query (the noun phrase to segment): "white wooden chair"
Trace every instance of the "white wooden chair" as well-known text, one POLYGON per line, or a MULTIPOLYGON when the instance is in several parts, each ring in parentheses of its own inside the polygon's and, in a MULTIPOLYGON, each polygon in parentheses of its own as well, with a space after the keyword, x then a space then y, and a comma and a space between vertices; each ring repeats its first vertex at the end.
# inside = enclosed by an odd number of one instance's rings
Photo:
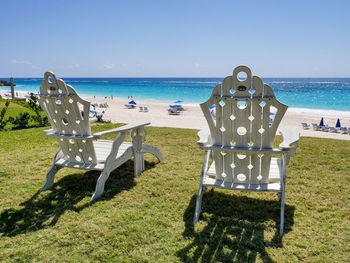
POLYGON ((89 121, 90 102, 83 100, 70 85, 66 85, 63 80, 56 78, 54 74, 50 72, 46 72, 40 88, 40 98, 39 102, 46 114, 51 124, 52 129, 44 131, 45 135, 59 139, 58 140, 60 148, 56 154, 53 164, 46 177, 46 181, 41 191, 49 189, 53 185, 55 173, 63 167, 67 167, 81 169, 102 171, 96 185, 96 189, 91 199, 93 201, 102 195, 105 183, 108 178, 110 173, 125 162, 134 157, 134 175, 137 176, 145 169, 144 162, 144 153, 148 152, 154 154, 161 162, 163 159, 161 152, 155 147, 150 145, 144 144, 146 134, 144 126, 149 125, 149 122, 143 122, 130 124, 117 128, 93 134, 91 132, 89 121), (120 134, 114 141, 106 140, 99 140, 103 135, 118 133, 120 134), (124 142, 126 134, 130 130, 131 142, 124 142))
POLYGON ((256 76, 252 77, 250 69, 245 66, 239 66, 233 70, 233 76, 229 76, 224 79, 222 85, 218 84, 214 89, 210 98, 200 105, 209 127, 200 131, 198 144, 205 152, 193 223, 197 223, 200 213, 203 192, 208 187, 248 191, 269 191, 278 192, 281 199, 281 212, 280 235, 283 236, 286 169, 290 156, 295 153, 299 138, 299 133, 291 131, 285 132, 280 132, 284 139, 277 150, 273 148, 276 131, 282 118, 287 110, 287 106, 281 103, 276 99, 272 90, 268 85, 264 84, 260 78, 256 76), (211 105, 216 105, 216 120, 211 116, 210 109, 211 105), (272 123, 269 123, 271 108, 276 114, 272 123), (239 80, 238 75, 241 71, 246 74, 246 80, 239 80), (272 157, 272 154, 279 154, 281 158, 272 157), (213 160, 209 166, 210 156, 213 160))

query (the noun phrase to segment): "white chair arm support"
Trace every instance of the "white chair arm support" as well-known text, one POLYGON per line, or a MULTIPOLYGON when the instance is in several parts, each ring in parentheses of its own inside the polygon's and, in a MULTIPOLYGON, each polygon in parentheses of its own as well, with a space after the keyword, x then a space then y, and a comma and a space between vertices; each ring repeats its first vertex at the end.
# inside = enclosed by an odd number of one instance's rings
POLYGON ((134 129, 148 125, 150 125, 150 122, 136 122, 138 123, 133 123, 125 125, 124 126, 109 130, 96 133, 92 136, 94 136, 94 138, 99 138, 105 135, 110 134, 122 132, 126 132, 126 131, 134 129))
POLYGON ((50 130, 45 130, 43 131, 46 136, 57 138, 61 138, 78 139, 90 139, 94 137, 91 135, 83 135, 65 134, 61 134, 57 133, 57 131, 53 129, 48 129, 50 130))
POLYGON ((279 145, 279 149, 284 150, 293 149, 291 148, 296 148, 300 137, 300 133, 297 131, 293 131, 280 131, 278 132, 282 135, 283 139, 282 143, 279 145))
POLYGON ((201 129, 197 134, 197 136, 199 137, 199 141, 198 139, 197 144, 201 147, 205 146, 205 145, 210 143, 210 132, 208 127, 201 129))

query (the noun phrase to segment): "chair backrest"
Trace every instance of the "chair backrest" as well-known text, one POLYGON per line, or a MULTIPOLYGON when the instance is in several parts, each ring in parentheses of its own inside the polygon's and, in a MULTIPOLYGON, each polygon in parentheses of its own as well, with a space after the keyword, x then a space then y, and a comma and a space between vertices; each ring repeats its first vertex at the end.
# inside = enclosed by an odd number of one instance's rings
POLYGON ((287 109, 287 106, 279 102, 275 97, 272 89, 257 76, 252 77, 250 69, 245 66, 239 66, 233 70, 233 75, 225 78, 222 84, 218 84, 214 89, 212 94, 208 101, 201 104, 201 108, 205 116, 210 130, 212 143, 213 145, 220 146, 222 150, 214 150, 213 155, 215 161, 216 173, 217 179, 235 183, 250 184, 263 184, 268 183, 268 176, 270 165, 271 155, 268 150, 272 148, 278 126, 287 109), (260 153, 236 153, 225 151, 223 147, 232 147, 240 149, 251 149, 260 150, 260 153), (214 119, 210 113, 210 107, 216 105, 216 118, 214 119), (245 79, 240 79, 238 74, 246 74, 245 79))
POLYGON ((76 163, 95 164, 97 163, 95 151, 93 145, 89 120, 90 102, 86 101, 79 97, 75 90, 70 85, 66 85, 64 81, 57 78, 52 72, 46 72, 40 88, 40 96, 39 103, 45 112, 52 126, 52 131, 49 136, 57 137, 59 143, 65 159, 68 161, 76 163))

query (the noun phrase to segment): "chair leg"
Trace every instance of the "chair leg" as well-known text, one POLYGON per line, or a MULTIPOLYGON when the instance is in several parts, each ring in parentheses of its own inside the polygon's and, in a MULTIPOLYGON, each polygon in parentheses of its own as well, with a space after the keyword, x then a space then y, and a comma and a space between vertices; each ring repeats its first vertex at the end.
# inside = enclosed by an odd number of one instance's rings
POLYGON ((142 148, 141 152, 144 153, 150 153, 156 156, 157 158, 160 162, 163 161, 163 157, 161 152, 160 151, 157 147, 146 144, 142 144, 142 148))
POLYGON ((145 167, 144 158, 144 154, 139 152, 135 152, 134 155, 134 174, 136 178, 138 176, 144 171, 145 167))
POLYGON ((56 166, 54 163, 48 172, 46 176, 46 180, 44 185, 43 186, 40 191, 45 191, 51 188, 54 182, 54 178, 55 174, 63 167, 56 166))
POLYGON ((91 201, 94 201, 99 198, 103 194, 104 190, 105 183, 109 177, 110 173, 111 172, 107 172, 104 170, 99 177, 97 181, 96 188, 94 193, 91 199, 91 201))
POLYGON ((201 210, 201 205, 203 193, 205 190, 203 186, 201 184, 198 191, 198 194, 196 200, 196 205, 195 212, 193 220, 193 224, 196 224, 198 221, 201 210))
POLYGON ((206 189, 206 186, 203 186, 203 183, 204 175, 208 167, 209 158, 211 151, 206 150, 204 157, 204 160, 201 173, 200 182, 198 193, 196 201, 196 206, 193 220, 193 224, 196 224, 198 221, 201 210, 201 205, 203 193, 206 189))
POLYGON ((285 200, 285 189, 286 171, 286 165, 289 157, 288 157, 287 153, 285 153, 283 154, 282 163, 282 169, 283 175, 281 183, 281 210, 280 229, 280 237, 284 236, 283 235, 284 225, 284 218, 285 200))
POLYGON ((283 236, 284 226, 284 216, 285 200, 285 193, 284 189, 282 189, 281 198, 281 209, 280 213, 281 211, 280 226, 280 234, 281 238, 283 236))
POLYGON ((63 167, 55 165, 56 161, 57 162, 61 157, 62 159, 63 153, 61 149, 59 149, 54 158, 54 161, 52 166, 48 172, 46 176, 46 180, 44 185, 43 186, 40 191, 45 191, 51 188, 54 182, 54 177, 57 172, 63 167))

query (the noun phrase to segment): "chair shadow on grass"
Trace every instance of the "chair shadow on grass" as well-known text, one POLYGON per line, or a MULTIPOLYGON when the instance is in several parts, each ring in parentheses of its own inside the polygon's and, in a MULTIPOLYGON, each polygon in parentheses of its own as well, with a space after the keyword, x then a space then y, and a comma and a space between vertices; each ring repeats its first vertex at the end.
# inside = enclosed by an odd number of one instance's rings
MULTIPOLYGON (((264 262, 274 262, 266 250, 266 247, 282 247, 282 241, 279 236, 280 216, 280 202, 276 196, 276 200, 264 200, 243 196, 229 195, 222 192, 210 190, 204 193, 202 201, 202 211, 198 224, 200 229, 204 222, 202 230, 196 231, 192 222, 193 218, 196 200, 196 195, 193 196, 184 214, 185 230, 183 235, 186 239, 190 239, 193 241, 184 248, 178 251, 177 255, 182 262, 254 262, 259 258, 264 262), (266 231, 274 234, 264 237, 266 231)), ((291 230, 294 223, 294 213, 295 207, 285 204, 285 214, 284 235, 291 230)))
MULTIPOLYGON (((14 236, 28 232, 36 231, 45 228, 53 226, 57 223, 61 215, 68 210, 74 211, 78 213, 86 207, 93 205, 93 203, 87 201, 80 205, 79 202, 86 197, 90 199, 95 189, 96 183, 101 172, 95 171, 89 171, 84 173, 72 173, 60 179, 47 191, 43 193, 37 192, 28 200, 21 204, 22 208, 18 209, 7 209, 0 214, 0 235, 9 236, 14 236)), ((106 183, 104 194, 96 201, 109 200, 119 193, 125 190, 129 190, 135 186, 134 175, 134 166, 133 161, 129 160, 111 173, 109 178, 106 183)), ((156 162, 149 162, 145 161, 145 171, 155 166, 156 162)), ((45 179, 43 178, 43 184, 45 179)))

